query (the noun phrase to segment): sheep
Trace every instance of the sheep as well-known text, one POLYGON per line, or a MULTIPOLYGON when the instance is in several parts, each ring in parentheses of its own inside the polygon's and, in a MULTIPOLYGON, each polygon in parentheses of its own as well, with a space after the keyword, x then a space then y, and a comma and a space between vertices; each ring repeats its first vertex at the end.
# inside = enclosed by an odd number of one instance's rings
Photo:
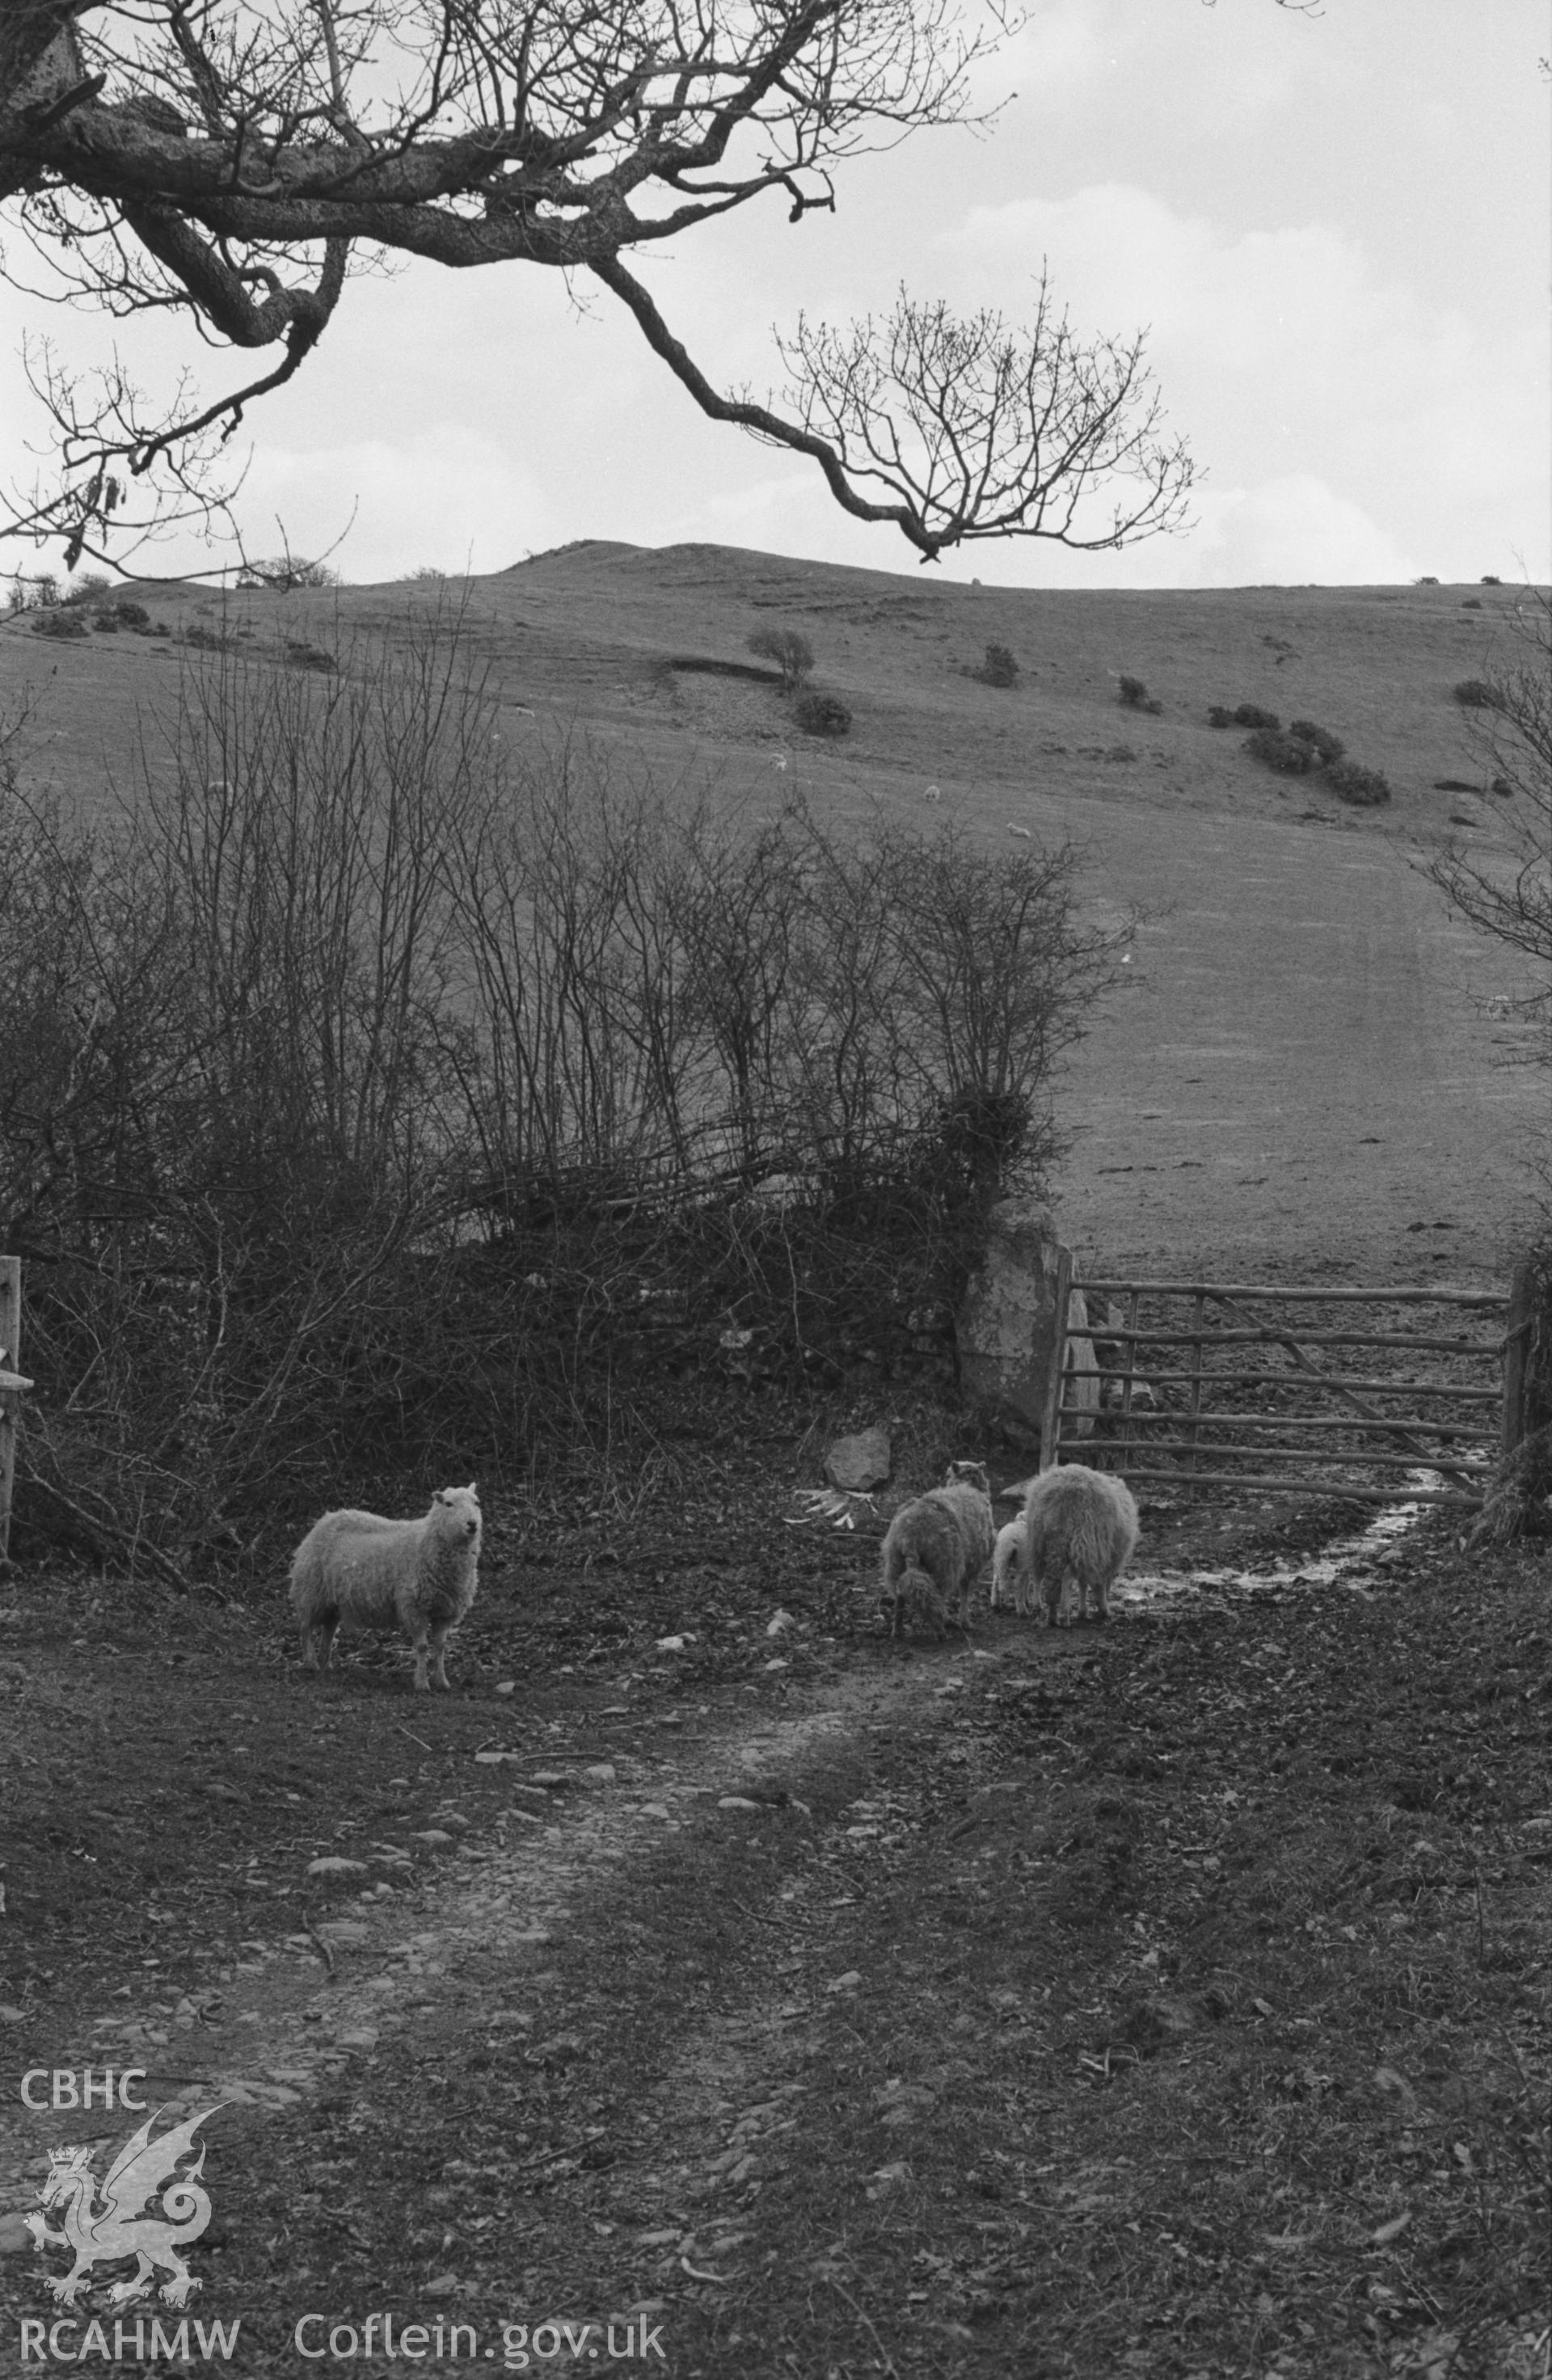
POLYGON ((444 1640, 475 1599, 482 1521, 475 1484, 439 1490, 420 1520, 393 1520, 353 1509, 330 1512, 314 1524, 297 1549, 290 1574, 290 1598, 300 1629, 303 1666, 327 1670, 337 1627, 405 1632, 414 1646, 416 1690, 428 1691, 428 1660, 434 1656, 434 1683, 445 1691, 444 1640))
POLYGON ((990 1595, 990 1607, 997 1609, 1003 1601, 1015 1602, 1018 1565, 1025 1541, 1023 1513, 999 1529, 994 1547, 990 1595))
POLYGON ((1071 1574, 1079 1588, 1079 1619, 1084 1618, 1092 1590, 1098 1622, 1108 1621, 1108 1591, 1129 1560, 1139 1534, 1136 1503, 1122 1481, 1076 1463, 1043 1471, 1031 1484, 1022 1518, 1025 1539, 1020 1552, 1014 1592, 1015 1608, 1022 1613, 1032 1609, 1037 1590, 1043 1592, 1048 1625, 1055 1625, 1066 1579, 1071 1574))
POLYGON ((908 1607, 912 1621, 943 1636, 950 1599, 957 1603, 957 1625, 967 1631, 970 1590, 993 1550, 994 1526, 988 1480, 984 1466, 975 1462, 952 1463, 945 1484, 903 1505, 891 1520, 882 1548, 882 1592, 893 1598, 892 1635, 900 1636, 908 1607))

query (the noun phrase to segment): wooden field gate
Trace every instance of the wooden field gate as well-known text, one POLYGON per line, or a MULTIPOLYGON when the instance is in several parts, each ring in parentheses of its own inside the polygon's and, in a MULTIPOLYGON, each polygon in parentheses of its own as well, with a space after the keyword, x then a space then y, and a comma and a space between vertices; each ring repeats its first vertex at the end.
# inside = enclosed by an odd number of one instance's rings
POLYGON ((1528 1277, 1522 1271, 1509 1294, 1428 1287, 1313 1287, 1109 1279, 1076 1281, 1065 1250, 1057 1270, 1057 1359, 1048 1394, 1040 1462, 1074 1459, 1122 1473, 1129 1481, 1194 1491, 1236 1488, 1266 1494, 1480 1506, 1496 1461, 1522 1434, 1519 1385, 1529 1332, 1528 1277))
POLYGON ((21 1330, 21 1263, 18 1257, 0 1255, 0 1568, 6 1564, 7 1556, 17 1433, 21 1399, 33 1383, 18 1372, 21 1330))

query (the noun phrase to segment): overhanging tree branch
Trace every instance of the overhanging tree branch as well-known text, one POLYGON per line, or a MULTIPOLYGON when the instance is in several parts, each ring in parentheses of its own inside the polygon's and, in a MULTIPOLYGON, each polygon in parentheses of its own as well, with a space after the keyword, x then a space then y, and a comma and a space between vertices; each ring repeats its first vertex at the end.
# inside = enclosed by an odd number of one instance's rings
POLYGON ((973 537, 1029 535, 1099 549, 1179 525, 1191 472, 1182 446, 1162 435, 1139 340, 1080 344, 1041 298, 1032 330, 903 298, 888 322, 837 329, 803 321, 782 349, 793 384, 770 404, 722 395, 672 332, 626 259, 774 192, 792 223, 835 204, 834 168, 922 128, 973 121, 972 74, 1017 21, 997 0, 372 0, 359 7, 313 0, 0 0, 0 200, 53 273, 53 292, 119 315, 152 309, 185 314, 214 344, 284 348, 284 359, 226 399, 136 411, 115 370, 93 429, 88 382, 65 386, 62 487, 10 504, 10 533, 35 537, 111 526, 83 495, 92 478, 175 476, 173 512, 187 509, 201 481, 183 459, 205 434, 294 375, 320 342, 360 251, 415 256, 463 270, 512 262, 593 272, 619 298, 703 411, 813 460, 854 518, 895 524, 926 560, 973 537), (1122 500, 1098 508, 1099 482, 1114 480, 1122 500))

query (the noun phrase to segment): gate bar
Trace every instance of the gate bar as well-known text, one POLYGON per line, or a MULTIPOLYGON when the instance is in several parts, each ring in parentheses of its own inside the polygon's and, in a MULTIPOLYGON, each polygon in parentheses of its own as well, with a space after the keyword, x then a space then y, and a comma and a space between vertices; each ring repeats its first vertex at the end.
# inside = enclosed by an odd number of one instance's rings
MULTIPOLYGON (((1332 1388, 1355 1388, 1381 1393, 1448 1395, 1458 1401, 1485 1402, 1497 1406, 1500 1402, 1499 1390, 1457 1387, 1449 1382, 1392 1379, 1321 1373, 1305 1374, 1292 1367, 1274 1371, 1213 1367, 1204 1376, 1211 1384, 1255 1383, 1306 1386, 1317 1383, 1332 1388)), ((1134 1376, 1147 1382, 1188 1382, 1194 1377, 1189 1370, 1146 1368, 1134 1376)))
MULTIPOLYGON (((1146 1444, 1149 1454, 1174 1454, 1188 1458, 1197 1454, 1235 1457, 1247 1461, 1279 1460, 1287 1463, 1345 1463, 1363 1469, 1437 1470, 1455 1475, 1487 1476, 1495 1467, 1491 1459, 1448 1454, 1436 1460, 1426 1453, 1380 1453, 1340 1445, 1281 1447, 1261 1444, 1243 1446, 1187 1438, 1151 1438, 1146 1444)), ((1177 1475, 1187 1487, 1196 1475, 1189 1464, 1177 1475)), ((1114 1439, 1097 1441, 1109 1447, 1122 1443, 1114 1439)), ((1091 1447, 1096 1441, 1091 1439, 1081 1442, 1091 1447)))
MULTIPOLYGON (((1142 1479, 1187 1489, 1203 1485, 1219 1485, 1255 1489, 1263 1493, 1310 1497, 1328 1501, 1363 1501, 1394 1505, 1400 1502, 1434 1503, 1480 1510, 1483 1498, 1459 1490, 1360 1487, 1332 1483, 1291 1482, 1284 1477, 1261 1477, 1232 1474, 1197 1473, 1186 1475, 1177 1470, 1151 1472, 1133 1468, 1126 1475, 1129 1484, 1142 1479)), ((1436 1467, 1419 1462, 1419 1470, 1436 1467)))
MULTIPOLYGON (((1081 1282, 1085 1293, 1121 1294, 1134 1291, 1141 1294, 1257 1298, 1287 1302, 1392 1304, 1449 1304, 1481 1308, 1508 1308, 1509 1297, 1503 1293, 1399 1288, 1388 1290, 1338 1288, 1314 1289, 1187 1281, 1136 1281, 1100 1278, 1081 1282)), ((1115 1335, 1100 1330, 1099 1337, 1115 1335)))
MULTIPOLYGON (((1340 1429, 1350 1434, 1389 1435, 1395 1424, 1330 1413, 1315 1416, 1225 1411, 1198 1414, 1199 1426, 1299 1431, 1340 1429)), ((1484 1442, 1484 1430, 1473 1426, 1435 1421, 1425 1416, 1405 1415, 1395 1420, 1437 1438, 1463 1439, 1477 1444, 1484 1442)), ((1155 1414, 1134 1412, 1129 1418, 1146 1431, 1146 1437, 1134 1442, 1154 1443, 1156 1430, 1175 1417, 1168 1408, 1155 1414)), ((1100 1425, 1123 1418, 1114 1408, 1101 1410, 1100 1421, 1091 1434, 1091 1442, 1122 1443, 1100 1425)), ((1080 1409, 1064 1407, 1062 1411, 1075 1413, 1080 1409)))
MULTIPOLYGON (((1487 1356, 1502 1355, 1504 1338, 1480 1341, 1438 1338, 1415 1334, 1300 1330, 1299 1344, 1382 1346, 1487 1356)), ((1258 1343, 1286 1343, 1291 1336, 1291 1325, 1286 1322, 1256 1329, 1211 1330, 1151 1328, 1133 1332, 1119 1329, 1090 1334, 1116 1343, 1131 1341, 1160 1345, 1206 1347, 1258 1343)))

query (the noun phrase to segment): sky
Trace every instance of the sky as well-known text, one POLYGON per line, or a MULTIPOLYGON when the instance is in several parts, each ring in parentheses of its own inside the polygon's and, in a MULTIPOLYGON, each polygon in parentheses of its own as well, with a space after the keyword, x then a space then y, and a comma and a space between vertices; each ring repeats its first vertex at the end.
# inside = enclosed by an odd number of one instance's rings
MULTIPOLYGON (((632 264, 712 381, 763 395, 782 376, 772 327, 887 313, 902 283, 915 296, 1025 317, 1042 261, 1078 333, 1146 333, 1169 426, 1187 439, 1198 470, 1188 531, 1093 555, 1032 539, 969 544, 934 565, 947 578, 1037 587, 1192 587, 1552 578, 1552 84, 1539 65, 1552 44, 1543 0, 1328 0, 1302 14, 1248 0, 1032 0, 1026 23, 978 73, 976 99, 1003 105, 991 128, 940 128, 840 170, 837 211, 790 223, 780 193, 632 264)), ((853 523, 832 503, 815 467, 705 419, 602 287, 520 265, 456 273, 419 263, 356 284, 297 381, 249 413, 253 450, 238 509, 250 552, 325 552, 349 583, 374 583, 429 567, 486 574, 575 539, 612 539, 648 547, 702 540, 908 573, 917 559, 894 528, 853 523)), ((17 480, 42 428, 19 370, 23 332, 45 330, 74 362, 118 348, 143 386, 166 387, 186 360, 207 396, 249 376, 244 360, 176 344, 164 324, 114 325, 62 313, 8 289, 0 294, 0 450, 17 480)), ((138 565, 171 570, 217 560, 185 541, 138 565)))

